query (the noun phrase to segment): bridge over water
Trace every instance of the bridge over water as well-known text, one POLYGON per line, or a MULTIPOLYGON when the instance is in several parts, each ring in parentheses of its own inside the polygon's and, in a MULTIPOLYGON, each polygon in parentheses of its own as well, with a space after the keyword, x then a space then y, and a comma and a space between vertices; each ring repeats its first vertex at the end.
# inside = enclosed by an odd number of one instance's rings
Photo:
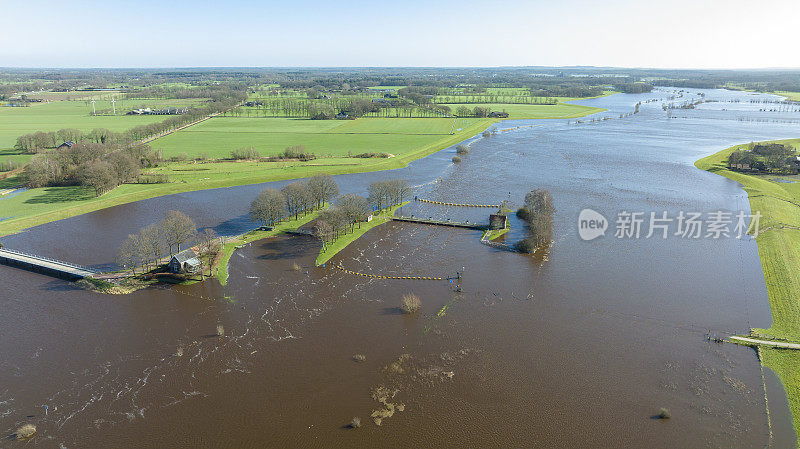
POLYGON ((47 275, 69 280, 75 280, 96 275, 98 271, 75 264, 7 249, 0 248, 0 264, 11 266, 47 275))

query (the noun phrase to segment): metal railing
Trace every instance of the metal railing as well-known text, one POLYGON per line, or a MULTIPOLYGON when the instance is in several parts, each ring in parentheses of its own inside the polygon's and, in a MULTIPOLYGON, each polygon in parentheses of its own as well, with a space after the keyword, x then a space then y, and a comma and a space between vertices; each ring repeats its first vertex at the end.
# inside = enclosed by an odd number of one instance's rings
POLYGON ((0 254, 4 253, 13 254, 19 256, 25 257, 36 260, 44 261, 61 265, 67 267, 81 270, 92 273, 99 273, 96 270, 79 265, 66 262, 41 256, 25 253, 21 251, 13 250, 2 248, 0 250, 0 254))

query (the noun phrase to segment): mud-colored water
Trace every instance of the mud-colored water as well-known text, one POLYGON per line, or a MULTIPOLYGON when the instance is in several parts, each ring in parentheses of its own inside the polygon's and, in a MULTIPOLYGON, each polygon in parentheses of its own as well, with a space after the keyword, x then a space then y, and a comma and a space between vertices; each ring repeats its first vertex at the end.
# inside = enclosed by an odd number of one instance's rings
MULTIPOLYGON (((320 244, 307 237, 282 237, 255 243, 234 254, 226 288, 212 281, 187 287, 149 289, 125 296, 107 296, 81 291, 64 282, 0 265, 0 428, 8 435, 23 422, 36 423, 39 434, 29 442, 1 440, 0 446, 88 447, 716 447, 794 446, 796 439, 780 384, 767 372, 773 439, 769 435, 760 365, 751 349, 706 342, 703 334, 769 326, 770 315, 757 249, 752 239, 615 239, 613 221, 619 211, 747 211, 746 195, 735 182, 693 168, 693 160, 733 144, 800 135, 800 113, 763 113, 746 92, 702 91, 720 101, 666 115, 659 102, 643 104, 639 115, 618 120, 639 100, 671 96, 664 91, 640 95, 619 95, 582 102, 608 108, 609 121, 579 124, 564 121, 504 122, 498 129, 534 124, 475 142, 461 164, 450 165, 451 148, 397 171, 337 177, 343 192, 363 192, 370 181, 388 176, 410 178, 420 198, 469 203, 494 203, 508 199, 519 204, 526 191, 540 186, 550 190, 557 204, 555 242, 545 261, 480 245, 480 232, 391 222, 373 230, 333 259, 347 268, 368 273, 419 276, 448 276, 465 271, 460 293, 450 282, 382 280, 351 276, 334 269, 312 267, 320 244), (607 235, 587 243, 577 236, 577 215, 585 207, 613 218, 607 235), (424 307, 415 317, 399 314, 400 298, 409 291, 419 295, 424 307), (662 406, 671 409, 672 420, 652 420, 662 406), (352 417, 361 417, 361 429, 346 429, 352 417), (383 417, 378 427, 370 417, 376 410, 383 417), (218 323, 224 326, 225 336, 215 336, 218 323), (355 353, 367 356, 363 363, 352 360, 355 353)), ((185 211, 200 224, 231 235, 253 226, 243 214, 260 185, 181 194, 144 201, 52 223, 3 239, 6 246, 101 267, 112 264, 114 252, 124 236, 175 208, 185 211)), ((484 222, 487 211, 412 204, 403 213, 484 222)), ((525 236, 524 226, 514 218, 509 243, 525 236)))

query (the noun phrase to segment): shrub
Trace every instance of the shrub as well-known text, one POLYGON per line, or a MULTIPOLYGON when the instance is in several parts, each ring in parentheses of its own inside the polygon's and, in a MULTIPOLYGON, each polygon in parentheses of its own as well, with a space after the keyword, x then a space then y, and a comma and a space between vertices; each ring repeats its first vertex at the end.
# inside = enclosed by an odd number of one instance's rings
POLYGON ((217 327, 217 336, 224 336, 225 333, 224 326, 220 324, 218 324, 217 327))
POLYGON ((492 135, 490 131, 489 130, 485 130, 482 134, 482 137, 487 138, 485 137, 490 137, 492 135))
POLYGON ((671 415, 668 409, 665 408, 661 408, 659 413, 657 416, 658 419, 670 419, 671 417, 671 415))
POLYGON ((533 238, 526 238, 516 244, 516 248, 519 252, 526 253, 532 253, 536 248, 535 242, 533 238))
POLYGON ((297 159, 301 161, 307 161, 315 159, 317 157, 312 153, 307 151, 303 145, 295 145, 286 148, 279 156, 279 158, 284 159, 297 159))
POLYGON ((349 428, 354 429, 358 428, 361 426, 361 422, 359 417, 354 417, 348 426, 349 428))
POLYGON ((461 162, 461 158, 458 156, 453 156, 452 161, 453 163, 457 163, 461 162))
POLYGON ((367 357, 362 354, 356 354, 352 357, 354 361, 359 362, 365 362, 367 357))
POLYGON ((420 309, 421 305, 421 301, 417 295, 410 293, 403 296, 401 302, 401 309, 404 313, 409 314, 415 313, 420 309))
POLYGON ((457 154, 461 155, 469 153, 469 149, 466 145, 462 144, 459 144, 456 148, 456 150, 457 154))
POLYGON ((390 157, 389 153, 383 152, 378 153, 372 152, 365 152, 367 153, 356 154, 358 155, 354 155, 351 157, 360 158, 386 158, 390 157))
POLYGON ((36 427, 32 424, 26 424, 21 427, 17 429, 15 434, 17 439, 26 439, 32 437, 36 432, 36 427))
POLYGON ((244 148, 240 148, 231 152, 231 159, 236 160, 251 160, 260 158, 260 153, 252 147, 248 149, 244 148))

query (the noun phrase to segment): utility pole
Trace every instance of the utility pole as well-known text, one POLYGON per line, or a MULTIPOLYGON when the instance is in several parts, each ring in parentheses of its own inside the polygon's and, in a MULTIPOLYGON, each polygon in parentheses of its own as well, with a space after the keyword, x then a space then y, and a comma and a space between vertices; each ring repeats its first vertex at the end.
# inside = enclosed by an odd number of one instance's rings
POLYGON ((93 115, 97 114, 96 113, 95 106, 95 100, 93 99, 92 98, 91 102, 93 110, 92 116, 93 115))
POLYGON ((112 97, 111 101, 113 113, 113 115, 116 115, 115 106, 115 104, 116 100, 112 97))

